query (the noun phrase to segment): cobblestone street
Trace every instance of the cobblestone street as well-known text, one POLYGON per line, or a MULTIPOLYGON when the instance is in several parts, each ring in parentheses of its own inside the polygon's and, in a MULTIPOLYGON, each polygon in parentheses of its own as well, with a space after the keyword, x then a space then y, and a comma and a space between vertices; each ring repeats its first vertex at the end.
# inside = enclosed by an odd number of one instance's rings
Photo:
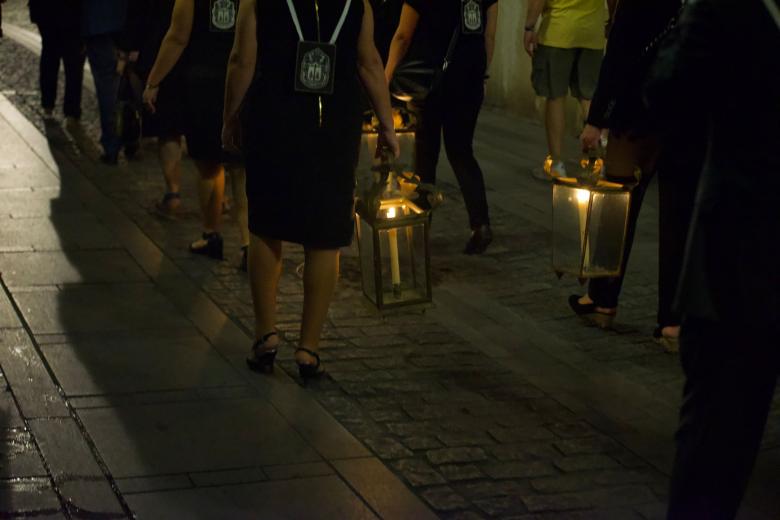
MULTIPOLYGON (((484 256, 461 255, 468 233, 466 211, 448 163, 440 162, 440 177, 446 200, 433 219, 434 304, 380 313, 363 298, 356 245, 343 253, 341 282, 326 328, 323 355, 329 377, 300 387, 293 357, 304 290, 296 269, 303 260, 302 248, 287 246, 279 307, 284 346, 275 376, 260 376, 244 369, 254 324, 247 276, 237 269, 241 250, 234 221, 225 222, 227 259, 221 263, 191 256, 187 246, 200 232, 194 166, 186 160, 182 215, 163 221, 150 210, 164 191, 154 142, 145 142, 139 159, 108 168, 97 161, 97 108, 86 80, 83 124, 79 129, 44 121, 38 107, 36 42, 21 1, 11 0, 3 12, 6 37, 0 41, 0 375, 0 517, 73 518, 248 518, 647 519, 663 519, 683 377, 678 359, 652 340, 656 303, 657 214, 654 194, 648 194, 614 332, 588 327, 571 314, 565 298, 582 290, 575 279, 558 279, 550 268, 550 186, 530 176, 545 156, 543 128, 490 107, 482 113, 475 150, 486 174, 496 241, 484 256)), ((780 400, 777 396, 742 518, 780 519, 780 400)))

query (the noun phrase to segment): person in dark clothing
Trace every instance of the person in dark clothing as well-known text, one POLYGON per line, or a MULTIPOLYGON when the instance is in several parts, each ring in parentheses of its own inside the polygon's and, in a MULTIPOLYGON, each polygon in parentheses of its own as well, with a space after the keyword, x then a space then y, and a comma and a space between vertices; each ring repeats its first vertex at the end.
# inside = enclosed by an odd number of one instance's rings
POLYGON ((386 72, 388 84, 392 79, 396 69, 411 49, 435 68, 440 68, 445 59, 455 30, 460 32, 451 61, 440 83, 415 110, 419 114, 416 135, 416 172, 425 183, 435 183, 443 131, 445 149, 460 186, 469 216, 472 233, 464 252, 468 254, 482 254, 493 240, 483 173, 474 155, 473 142, 478 117, 484 99, 486 72, 493 55, 498 15, 497 0, 484 0, 480 2, 463 2, 459 0, 406 0, 397 30, 392 42, 386 72), (473 12, 468 10, 476 6, 473 12))
MULTIPOLYGON (((144 110, 142 127, 144 137, 157 137, 159 161, 164 176, 166 187, 165 193, 161 199, 155 203, 154 210, 160 217, 171 218, 175 216, 181 204, 180 188, 181 184, 182 141, 185 127, 186 113, 181 93, 185 90, 181 72, 182 64, 178 63, 160 86, 155 112, 144 110)), ((127 34, 121 45, 129 60, 135 59, 134 69, 141 81, 145 84, 171 22, 174 0, 138 0, 132 4, 128 15, 127 34)))
POLYGON ((38 26, 41 37, 40 76, 41 104, 46 117, 52 117, 57 97, 57 91, 60 62, 64 65, 65 79, 64 111, 65 117, 77 120, 81 118, 81 104, 85 57, 81 35, 81 0, 30 0, 29 4, 30 20, 38 26))
POLYGON ((116 130, 116 109, 119 80, 117 72, 117 51, 115 38, 123 29, 126 20, 127 0, 83 0, 82 32, 85 38, 87 54, 94 79, 100 113, 101 131, 100 141, 104 151, 100 161, 110 165, 117 165, 121 142, 116 130))
POLYGON ((672 476, 668 518, 672 520, 696 519, 722 520, 735 518, 755 462, 780 371, 780 228, 780 206, 776 203, 780 185, 780 149, 780 96, 737 96, 744 85, 776 85, 780 79, 776 53, 754 51, 780 48, 780 6, 776 0, 696 0, 689 3, 670 41, 662 47, 648 85, 647 100, 670 127, 693 118, 705 117, 708 143, 678 295, 679 310, 684 314, 679 351, 686 378, 677 437, 677 453, 672 476), (724 64, 739 64, 734 74, 723 72, 724 64))
MULTIPOLYGON (((642 177, 632 193, 625 251, 621 277, 591 279, 586 296, 572 295, 568 303, 576 313, 603 327, 610 327, 615 316, 644 196, 654 174, 659 171, 660 252, 658 328, 654 334, 670 351, 675 351, 681 318, 672 311, 672 296, 676 289, 682 254, 695 196, 696 177, 699 170, 703 143, 694 138, 682 148, 655 128, 651 115, 644 105, 642 94, 648 72, 657 51, 657 42, 665 35, 681 8, 681 0, 626 0, 618 2, 596 91, 581 138, 585 150, 597 147, 602 131, 609 129, 609 140, 606 152, 605 166, 607 178, 619 182, 633 181, 638 169, 642 177), (672 145, 665 152, 663 145, 668 143, 672 145)), ((700 131, 692 131, 693 136, 704 134, 700 131)))
MULTIPOLYGON (((163 82, 173 79, 172 72, 179 63, 183 81, 177 94, 183 97, 186 112, 185 131, 189 154, 195 161, 200 174, 199 191, 204 230, 201 238, 190 245, 190 252, 221 260, 223 256, 223 241, 220 228, 225 186, 225 168, 240 163, 238 157, 223 151, 221 138, 224 87, 229 57, 232 47, 239 4, 239 0, 175 0, 170 26, 147 79, 144 100, 152 111, 156 111, 163 82)), ((235 197, 244 208, 246 196, 242 192, 235 197)), ((242 224, 242 233, 248 243, 248 233, 242 224)))
POLYGON ((322 375, 319 351, 320 338, 339 274, 339 249, 350 244, 354 230, 355 171, 360 149, 362 121, 361 89, 366 91, 380 122, 379 146, 399 157, 399 145, 394 130, 389 94, 385 83, 382 62, 374 44, 372 11, 368 0, 327 1, 293 0, 242 0, 226 86, 223 141, 226 148, 237 149, 241 144, 246 158, 251 230, 250 273, 257 337, 246 363, 254 370, 272 370, 280 341, 276 331, 276 292, 282 269, 282 240, 302 244, 305 250, 304 297, 299 347, 294 354, 303 379, 322 375), (335 51, 339 58, 333 63, 328 53, 335 51))

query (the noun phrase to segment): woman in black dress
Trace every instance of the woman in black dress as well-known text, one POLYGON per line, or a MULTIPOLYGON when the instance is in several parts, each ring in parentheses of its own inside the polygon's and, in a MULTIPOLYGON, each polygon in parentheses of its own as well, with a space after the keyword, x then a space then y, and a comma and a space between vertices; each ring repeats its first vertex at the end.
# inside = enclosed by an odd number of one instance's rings
POLYGON ((482 254, 492 241, 489 212, 483 173, 474 155, 473 142, 478 117, 484 98, 486 72, 492 59, 498 15, 497 0, 405 0, 399 24, 392 42, 386 68, 387 82, 391 81, 397 67, 404 59, 414 43, 415 58, 423 60, 433 68, 441 69, 452 41, 457 38, 448 67, 437 87, 433 88, 424 102, 414 103, 412 108, 420 114, 416 134, 416 172, 424 182, 434 184, 443 133, 445 150, 460 186, 468 213, 472 234, 464 250, 464 254, 482 254))
MULTIPOLYGON (((148 78, 144 96, 145 101, 153 111, 161 85, 178 63, 182 66, 181 72, 186 89, 178 93, 183 97, 186 112, 185 132, 189 154, 195 161, 200 173, 199 193, 204 222, 203 238, 196 241, 189 247, 192 252, 221 260, 223 256, 223 239, 219 232, 225 185, 225 166, 237 163, 236 157, 224 152, 220 140, 222 116, 223 89, 239 4, 239 0, 176 0, 169 28, 148 78)), ((236 193, 236 199, 240 202, 241 196, 236 193)))
POLYGON ((251 239, 249 267, 256 318, 256 340, 247 363, 255 370, 272 369, 279 340, 276 334, 276 291, 282 263, 282 240, 305 246, 304 307, 297 361, 303 378, 321 374, 318 350, 321 333, 338 276, 340 248, 352 243, 355 176, 361 137, 361 82, 381 121, 380 146, 389 147, 396 156, 399 152, 381 60, 373 42, 373 17, 368 0, 242 0, 226 88, 223 141, 227 148, 237 148, 240 138, 246 161, 251 239))

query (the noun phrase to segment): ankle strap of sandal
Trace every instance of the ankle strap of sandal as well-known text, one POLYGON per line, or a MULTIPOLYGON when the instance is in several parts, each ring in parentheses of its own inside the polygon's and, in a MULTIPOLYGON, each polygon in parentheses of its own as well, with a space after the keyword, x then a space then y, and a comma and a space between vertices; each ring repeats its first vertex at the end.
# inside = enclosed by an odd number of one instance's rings
POLYGON ((296 353, 301 352, 305 353, 309 355, 314 358, 317 362, 317 367, 319 367, 321 363, 321 361, 320 357, 318 353, 311 350, 303 347, 300 347, 296 349, 296 353))
POLYGON ((277 334, 276 330, 265 335, 259 340, 256 341, 253 347, 254 348, 256 349, 261 347, 265 345, 269 339, 275 336, 278 336, 278 332, 277 334))

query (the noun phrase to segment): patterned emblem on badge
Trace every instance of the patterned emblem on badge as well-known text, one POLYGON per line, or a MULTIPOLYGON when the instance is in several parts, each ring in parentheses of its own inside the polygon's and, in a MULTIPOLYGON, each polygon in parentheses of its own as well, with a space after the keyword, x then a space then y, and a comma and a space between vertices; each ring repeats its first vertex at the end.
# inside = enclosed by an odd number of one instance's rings
POLYGON ((316 47, 304 54, 301 60, 300 81, 302 85, 308 89, 315 91, 324 89, 329 85, 331 70, 331 61, 329 56, 321 49, 316 47))
POLYGON ((237 12, 235 0, 212 0, 211 7, 211 25, 214 30, 223 31, 228 31, 233 29, 235 25, 237 12))
POLYGON ((463 18, 464 26, 467 31, 481 31, 482 27, 482 15, 480 3, 475 0, 467 0, 463 6, 463 18))

